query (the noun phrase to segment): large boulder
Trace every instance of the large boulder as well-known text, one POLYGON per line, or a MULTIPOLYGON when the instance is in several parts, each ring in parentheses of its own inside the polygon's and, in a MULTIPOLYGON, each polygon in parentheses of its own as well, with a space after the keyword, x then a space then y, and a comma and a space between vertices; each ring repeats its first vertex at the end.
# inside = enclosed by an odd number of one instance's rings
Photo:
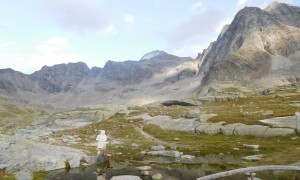
POLYGON ((245 135, 260 136, 260 137, 264 136, 264 134, 269 127, 268 126, 256 125, 246 125, 242 124, 242 125, 236 127, 234 131, 235 136, 236 135, 238 135, 247 136, 245 135))
POLYGON ((200 114, 201 116, 201 111, 198 109, 194 109, 192 110, 191 110, 185 113, 184 116, 186 118, 190 119, 199 118, 200 114))
POLYGON ((173 151, 162 150, 158 151, 151 151, 146 153, 149 155, 164 156, 169 157, 173 157, 177 158, 179 157, 184 153, 177 151, 173 151))
POLYGON ((235 123, 233 124, 227 124, 229 125, 222 126, 220 132, 221 130, 221 134, 228 135, 233 135, 234 133, 235 128, 243 124, 239 123, 235 123))
POLYGON ((210 123, 201 123, 200 125, 195 128, 195 132, 199 134, 205 134, 204 130, 212 124, 210 123))
POLYGON ((213 123, 203 130, 204 133, 207 134, 219 134, 221 133, 221 129, 222 125, 226 122, 220 122, 216 123, 213 123))
POLYGON ((294 129, 286 128, 271 128, 267 129, 267 130, 264 135, 266 137, 280 136, 284 136, 291 135, 295 134, 295 130, 294 129))

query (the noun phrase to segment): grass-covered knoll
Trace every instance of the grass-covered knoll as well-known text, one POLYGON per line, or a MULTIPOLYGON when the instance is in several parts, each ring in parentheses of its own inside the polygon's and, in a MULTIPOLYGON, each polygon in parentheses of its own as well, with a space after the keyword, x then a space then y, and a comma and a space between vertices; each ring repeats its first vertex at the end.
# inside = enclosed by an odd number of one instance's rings
MULTIPOLYGON (((168 107, 164 106, 152 107, 135 107, 129 108, 135 111, 129 114, 131 116, 139 115, 145 113, 149 114, 150 116, 165 115, 169 116, 173 118, 179 118, 184 116, 188 111, 199 109, 201 113, 210 114, 216 114, 218 115, 210 119, 210 122, 217 122, 224 121, 228 124, 234 123, 255 124, 261 124, 258 120, 275 117, 294 116, 296 111, 300 111, 300 107, 294 106, 292 105, 300 102, 300 87, 296 86, 282 86, 277 88, 267 89, 267 95, 263 95, 260 91, 252 94, 248 93, 248 96, 244 98, 238 98, 231 101, 213 102, 202 104, 201 106, 195 107, 170 106, 168 107), (265 113, 272 110, 273 114, 265 113)), ((222 89, 222 93, 227 92, 235 92, 239 90, 231 87, 227 89, 222 89)))
POLYGON ((283 164, 295 162, 300 155, 300 151, 297 149, 300 147, 300 143, 299 139, 291 136, 285 137, 261 138, 249 136, 236 136, 214 135, 201 135, 189 133, 164 130, 155 125, 148 124, 144 124, 139 120, 127 120, 124 114, 116 114, 116 115, 107 120, 82 127, 77 129, 58 132, 55 133, 55 137, 60 137, 64 135, 78 135, 82 140, 79 144, 70 146, 87 150, 92 154, 96 155, 96 147, 87 147, 82 144, 85 143, 96 143, 95 139, 100 129, 106 130, 110 142, 119 140, 120 144, 108 144, 107 151, 114 154, 114 161, 126 161, 131 160, 138 161, 148 157, 140 156, 140 152, 149 150, 150 146, 155 145, 160 145, 160 143, 147 138, 140 133, 135 127, 143 127, 143 131, 166 143, 167 150, 175 147, 186 154, 196 155, 215 154, 226 154, 243 155, 264 154, 264 159, 259 163, 266 164, 272 164, 272 162, 276 162, 276 164, 283 164), (258 152, 244 148, 242 144, 260 144, 260 149, 258 152), (134 143, 140 146, 137 147, 132 147, 133 142, 134 143), (122 155, 117 155, 118 151, 122 153, 122 155), (239 150, 232 149, 234 148, 239 148, 239 150), (284 157, 288 152, 288 156, 284 157))
POLYGON ((132 110, 134 111, 130 113, 129 116, 133 116, 142 114, 146 113, 150 115, 151 116, 165 115, 174 118, 174 119, 183 117, 186 112, 188 112, 188 110, 192 107, 180 106, 160 106, 156 107, 133 107, 128 109, 132 110))
POLYGON ((141 120, 136 120, 132 121, 125 118, 125 114, 118 113, 114 116, 113 116, 107 120, 96 123, 79 128, 71 130, 67 130, 55 133, 54 136, 56 137, 60 137, 64 135, 78 135, 81 139, 80 144, 72 145, 73 147, 86 149, 92 154, 96 154, 96 147, 86 147, 82 145, 85 143, 96 143, 96 137, 101 129, 105 130, 109 138, 108 141, 112 142, 112 141, 121 143, 120 144, 112 145, 108 145, 107 151, 115 154, 118 152, 122 152, 123 154, 115 160, 122 160, 130 158, 138 158, 139 154, 141 150, 148 149, 150 145, 154 145, 153 141, 150 140, 141 135, 141 134, 135 127, 141 127, 141 120), (134 148, 132 145, 134 143, 139 146, 134 148))
POLYGON ((23 107, 10 103, 3 99, 0 99, 0 133, 6 134, 10 135, 15 133, 15 131, 21 128, 23 128, 30 124, 34 121, 39 117, 45 114, 45 112, 40 110, 32 109, 23 107))
POLYGON ((227 136, 219 134, 217 135, 206 135, 164 130, 158 126, 146 123, 140 119, 133 120, 126 118, 146 113, 152 116, 163 115, 171 116, 173 118, 179 118, 184 116, 187 112, 197 110, 207 113, 217 114, 217 116, 209 120, 214 122, 223 121, 230 123, 259 124, 258 120, 264 119, 269 117, 294 115, 295 111, 300 111, 299 107, 290 105, 300 102, 300 94, 295 90, 288 89, 286 93, 283 91, 284 87, 280 87, 280 93, 271 93, 266 95, 258 94, 244 98, 240 98, 233 101, 215 102, 204 104, 198 107, 186 107, 174 106, 166 107, 162 106, 152 107, 132 107, 128 109, 133 111, 127 117, 125 114, 119 113, 106 120, 89 125, 76 129, 57 132, 53 135, 57 138, 66 135, 78 135, 81 139, 80 143, 76 145, 72 145, 73 147, 86 149, 92 154, 96 154, 96 147, 89 146, 85 146, 84 143, 96 143, 95 139, 100 129, 106 130, 111 142, 118 140, 119 144, 108 144, 107 151, 112 152, 115 156, 114 160, 118 161, 131 160, 141 160, 148 157, 139 156, 140 152, 149 150, 151 145, 161 145, 158 141, 153 140, 141 133, 140 128, 144 132, 164 142, 164 144, 169 150, 175 147, 186 154, 196 155, 215 154, 251 155, 256 154, 264 154, 263 159, 258 163, 265 164, 286 164, 295 162, 300 155, 300 142, 298 136, 276 137, 268 138, 248 136, 227 136), (259 151, 255 151, 243 148, 243 144, 256 144, 260 145, 259 151), (273 111, 273 115, 263 115, 263 111, 273 111), (115 155, 119 152, 123 153, 121 156, 115 155), (138 147, 131 146, 134 142, 138 147))
POLYGON ((300 111, 300 107, 292 106, 295 102, 300 102, 300 93, 290 93, 286 95, 270 94, 272 95, 255 95, 251 97, 241 98, 235 101, 216 102, 204 104, 200 109, 209 113, 217 114, 219 115, 209 120, 212 122, 217 122, 224 121, 229 124, 232 123, 257 124, 261 124, 257 121, 259 120, 274 117, 292 116, 295 115, 295 112, 300 111), (272 110, 274 115, 263 115, 263 112, 272 110))
POLYGON ((271 164, 276 160, 277 163, 291 163, 295 161, 295 157, 300 157, 300 143, 299 138, 285 137, 279 137, 267 138, 248 136, 238 136, 234 135, 230 136, 220 135, 198 135, 189 133, 163 130, 159 127, 155 125, 146 125, 143 130, 164 141, 169 142, 176 142, 178 149, 182 151, 187 153, 198 154, 217 154, 221 153, 228 154, 265 154, 266 158, 265 163, 269 163, 271 164), (259 151, 255 152, 244 148, 242 144, 259 144, 260 146, 259 151), (235 150, 232 148, 239 148, 240 150, 235 150), (282 157, 277 159, 276 157, 281 155, 282 157), (175 137, 179 139, 176 141, 174 141, 175 137), (284 157, 286 153, 290 154, 284 157))

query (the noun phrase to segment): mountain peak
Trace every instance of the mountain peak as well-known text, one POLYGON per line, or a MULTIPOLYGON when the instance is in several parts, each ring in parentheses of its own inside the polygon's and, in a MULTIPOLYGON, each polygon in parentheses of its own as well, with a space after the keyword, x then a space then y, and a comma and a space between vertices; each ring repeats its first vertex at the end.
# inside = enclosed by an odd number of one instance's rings
POLYGON ((290 5, 282 3, 280 3, 276 1, 274 2, 273 2, 264 9, 266 11, 270 13, 278 11, 281 11, 279 10, 287 7, 290 6, 290 5))
POLYGON ((146 60, 150 59, 154 57, 167 55, 169 54, 165 52, 160 50, 154 50, 156 51, 152 51, 144 55, 140 60, 140 61, 145 60, 146 60))

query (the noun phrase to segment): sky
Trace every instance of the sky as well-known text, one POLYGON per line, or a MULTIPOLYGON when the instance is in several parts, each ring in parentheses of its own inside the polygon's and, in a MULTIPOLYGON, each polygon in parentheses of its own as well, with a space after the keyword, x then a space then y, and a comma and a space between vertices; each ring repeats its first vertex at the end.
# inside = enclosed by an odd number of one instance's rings
MULTIPOLYGON (((55 64, 84 61, 90 67, 103 67, 108 60, 118 61, 133 60, 138 60, 145 54, 154 50, 161 50, 174 55, 194 58, 206 48, 211 42, 216 40, 223 26, 230 23, 238 11, 246 6, 252 6, 264 8, 274 0, 148 0, 30 0, 26 1, 14 0, 0 2, 0 69, 9 68, 28 74, 38 70, 45 65, 51 66, 55 64)), ((300 6, 300 0, 279 0, 279 2, 300 6)))

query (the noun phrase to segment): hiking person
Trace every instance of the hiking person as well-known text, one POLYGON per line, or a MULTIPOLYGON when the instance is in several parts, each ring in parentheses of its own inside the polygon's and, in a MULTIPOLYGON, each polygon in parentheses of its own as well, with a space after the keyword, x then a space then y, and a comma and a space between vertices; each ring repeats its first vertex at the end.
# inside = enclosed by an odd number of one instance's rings
POLYGON ((100 155, 100 154, 103 155, 106 149, 106 144, 108 143, 107 140, 107 135, 106 137, 105 132, 104 130, 100 130, 100 132, 96 139, 98 141, 97 146, 97 154, 100 155))

